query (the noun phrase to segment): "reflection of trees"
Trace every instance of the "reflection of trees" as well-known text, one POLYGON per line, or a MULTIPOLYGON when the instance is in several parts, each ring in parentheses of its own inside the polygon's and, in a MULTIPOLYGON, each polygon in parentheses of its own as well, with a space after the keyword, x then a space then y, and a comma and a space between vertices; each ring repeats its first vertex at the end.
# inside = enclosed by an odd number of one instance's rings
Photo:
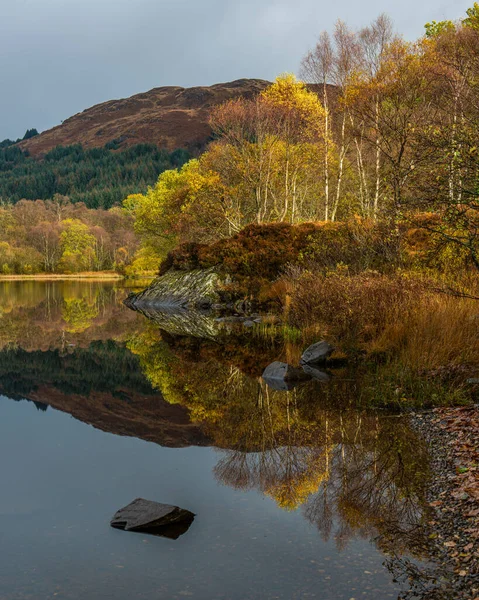
POLYGON ((93 320, 98 316, 99 310, 96 298, 89 300, 85 298, 65 297, 63 300, 62 315, 65 322, 67 331, 73 333, 78 333, 84 331, 90 327, 93 320))
POLYGON ((124 340, 131 335, 133 329, 140 329, 143 325, 140 318, 122 305, 121 301, 125 294, 123 290, 117 288, 115 284, 102 282, 59 281, 45 282, 33 281, 21 282, 0 282, 0 349, 6 347, 18 347, 28 350, 47 350, 53 348, 59 348, 65 352, 70 348, 81 346, 86 347, 93 341, 100 339, 124 340))
MULTIPOLYGON (((166 398, 188 407, 192 418, 201 424, 204 431, 223 452, 214 472, 219 481, 239 489, 256 489, 273 498, 280 507, 290 510, 301 509, 306 519, 315 525, 325 539, 334 538, 341 548, 354 536, 379 536, 378 543, 384 548, 417 549, 419 541, 416 534, 423 515, 427 457, 425 448, 401 418, 383 416, 380 420, 375 413, 353 409, 358 389, 351 384, 333 383, 327 386, 311 382, 286 392, 271 390, 260 378, 247 376, 235 364, 235 357, 219 344, 208 342, 192 351, 185 351, 183 342, 174 339, 167 343, 151 330, 148 338, 137 337, 135 345, 142 367, 152 383, 162 391, 166 398)), ((239 364, 246 364, 244 344, 240 351, 239 364)), ((262 348, 256 355, 256 364, 262 364, 262 348)))
POLYGON ((29 396, 32 392, 52 387, 64 393, 86 396, 96 392, 109 393, 116 397, 122 397, 125 390, 134 390, 139 394, 152 395, 151 387, 143 375, 139 367, 137 358, 130 353, 122 343, 95 341, 86 348, 76 348, 72 353, 64 354, 59 350, 27 352, 21 349, 9 349, 0 351, 0 388, 2 393, 12 398, 29 396))
POLYGON ((167 345, 163 341, 158 339, 158 335, 152 327, 147 327, 145 330, 138 334, 131 336, 127 343, 128 349, 139 358, 142 371, 149 381, 153 388, 160 390, 164 398, 171 404, 181 403, 183 396, 179 387, 173 376, 172 371, 174 367, 175 357, 170 351, 167 345))
POLYGON ((305 445, 301 445, 301 429, 294 431, 295 444, 251 452, 227 450, 215 468, 215 474, 222 483, 241 489, 257 489, 274 498, 278 505, 287 509, 295 509, 301 506, 305 518, 317 527, 324 539, 329 540, 333 535, 339 548, 343 548, 354 536, 369 537, 380 536, 377 541, 385 549, 393 548, 397 551, 416 550, 425 542, 418 535, 423 513, 427 458, 425 449, 404 423, 386 418, 382 420, 352 412, 340 415, 318 411, 315 436, 317 443, 312 442, 309 428, 305 445))
POLYGON ((225 455, 217 464, 214 471, 218 480, 237 489, 257 489, 274 499, 280 507, 289 510, 295 510, 312 494, 316 492, 321 484, 329 475, 327 451, 320 448, 296 448, 286 446, 261 452, 253 453, 240 452, 229 450, 224 451, 225 455))
MULTIPOLYGON (((331 534, 331 513, 339 518, 339 527, 334 536, 340 548, 356 533, 369 536, 376 532, 380 535, 379 542, 386 549, 391 546, 400 551, 413 548, 417 550, 424 542, 418 535, 425 503, 424 495, 427 478, 427 452, 424 446, 404 423, 397 419, 385 418, 370 418, 366 421, 358 415, 350 417, 361 425, 354 433, 354 438, 341 432, 341 443, 336 446, 331 466, 332 474, 328 481, 303 508, 306 518, 316 525, 327 540, 331 534)), ((344 419, 340 417, 340 428, 344 428, 344 419)))

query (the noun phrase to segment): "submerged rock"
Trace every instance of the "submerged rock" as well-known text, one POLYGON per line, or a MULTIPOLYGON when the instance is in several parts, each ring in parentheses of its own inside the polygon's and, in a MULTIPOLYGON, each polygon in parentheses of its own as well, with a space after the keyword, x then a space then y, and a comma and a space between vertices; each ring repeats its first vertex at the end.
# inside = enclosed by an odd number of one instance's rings
POLYGON ((286 363, 275 361, 266 367, 262 375, 263 380, 272 388, 276 390, 285 390, 292 389, 298 382, 309 380, 310 376, 300 369, 298 369, 286 363))
POLYGON ((304 352, 302 356, 300 361, 302 365, 312 365, 324 363, 334 350, 334 348, 328 342, 324 341, 320 341, 308 347, 304 352))
POLYGON ((171 538, 175 539, 187 531, 194 519, 194 514, 189 511, 178 507, 147 500, 141 498, 137 498, 127 506, 116 512, 110 523, 112 527, 128 531, 147 533, 171 538))

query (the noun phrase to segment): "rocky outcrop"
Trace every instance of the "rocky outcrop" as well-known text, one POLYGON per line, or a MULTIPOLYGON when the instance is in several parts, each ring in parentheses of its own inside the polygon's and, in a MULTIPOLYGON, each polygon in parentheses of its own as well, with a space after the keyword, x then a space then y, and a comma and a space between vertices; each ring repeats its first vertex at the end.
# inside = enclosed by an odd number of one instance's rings
POLYGON ((153 281, 146 289, 139 293, 130 295, 125 301, 126 305, 132 308, 143 310, 152 309, 166 310, 170 312, 183 309, 206 309, 220 302, 219 290, 221 283, 221 278, 215 267, 205 270, 179 271, 171 270, 153 281))

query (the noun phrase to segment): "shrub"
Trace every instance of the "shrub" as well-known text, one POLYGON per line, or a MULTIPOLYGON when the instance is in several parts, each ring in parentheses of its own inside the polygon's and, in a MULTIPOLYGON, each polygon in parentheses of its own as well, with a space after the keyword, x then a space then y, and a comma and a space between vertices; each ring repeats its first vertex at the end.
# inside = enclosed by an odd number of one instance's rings
POLYGON ((179 246, 170 252, 160 266, 159 275, 163 275, 165 273, 172 267, 174 270, 189 271, 200 268, 204 266, 200 259, 200 252, 203 247, 201 244, 193 243, 186 243, 179 246))
POLYGON ((168 268, 187 270, 200 267, 205 268, 220 264, 230 274, 248 276, 260 275, 266 279, 272 280, 276 278, 287 264, 298 262, 305 264, 314 263, 315 267, 334 268, 338 263, 346 264, 354 271, 369 269, 391 269, 399 264, 403 259, 397 234, 391 231, 386 223, 376 223, 372 221, 356 219, 343 223, 306 223, 294 226, 286 223, 275 223, 260 225, 251 224, 230 238, 220 240, 210 245, 192 244, 183 244, 169 254, 162 268, 163 273, 168 268))

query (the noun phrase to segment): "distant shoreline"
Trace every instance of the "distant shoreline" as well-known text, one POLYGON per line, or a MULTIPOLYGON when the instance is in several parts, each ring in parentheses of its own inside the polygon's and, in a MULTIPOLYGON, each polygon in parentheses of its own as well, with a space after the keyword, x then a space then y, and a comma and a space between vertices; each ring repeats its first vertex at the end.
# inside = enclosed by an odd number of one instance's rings
POLYGON ((8 275, 4 274, 0 275, 0 281, 40 280, 44 281, 53 280, 81 280, 85 279, 92 280, 120 280, 125 279, 125 276, 114 272, 82 272, 84 273, 67 274, 45 273, 27 275, 29 274, 16 274, 8 275))

